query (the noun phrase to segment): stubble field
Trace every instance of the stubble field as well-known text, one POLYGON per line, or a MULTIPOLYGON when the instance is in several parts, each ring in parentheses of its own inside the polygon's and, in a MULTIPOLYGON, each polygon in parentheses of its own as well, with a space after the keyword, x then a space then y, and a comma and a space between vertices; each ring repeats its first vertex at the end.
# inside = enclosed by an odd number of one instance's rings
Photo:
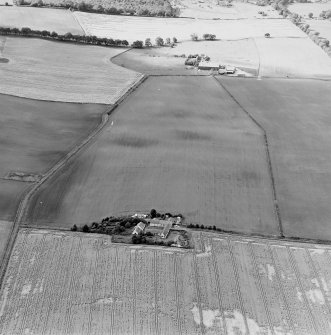
POLYGON ((0 93, 41 100, 87 103, 112 104, 118 100, 141 75, 130 70, 116 66, 110 59, 125 49, 99 47, 55 42, 29 38, 10 38, 6 37, 4 43, 2 56, 8 59, 9 63, 0 63, 0 74, 2 81, 0 88, 0 93))
POLYGON ((331 164, 330 156, 325 154, 331 150, 331 139, 330 132, 331 120, 329 109, 331 102, 330 93, 331 83, 326 81, 302 80, 266 80, 256 81, 225 78, 221 81, 235 97, 263 126, 267 132, 271 157, 275 178, 275 183, 285 236, 290 236, 331 240, 330 224, 331 164))
POLYGON ((19 7, 20 6, 3 6, 0 11, 0 23, 1 27, 6 27, 17 28, 28 27, 35 30, 47 30, 51 32, 54 31, 60 34, 64 34, 68 32, 74 34, 85 35, 83 30, 70 11, 66 10, 58 9, 19 7))
POLYGON ((29 334, 152 334, 206 334, 251 335, 272 334, 328 335, 330 331, 331 250, 327 247, 309 244, 289 243, 270 240, 241 238, 204 233, 195 235, 195 249, 187 251, 176 249, 115 245, 110 242, 110 238, 100 235, 87 235, 75 233, 23 229, 19 233, 7 271, 0 296, 0 334, 24 333, 29 334))
POLYGON ((189 222, 215 226, 239 231, 261 233, 274 235, 279 233, 274 208, 272 188, 263 133, 233 101, 213 78, 201 77, 151 77, 135 91, 116 111, 107 127, 93 144, 55 176, 44 184, 34 196, 24 222, 35 225, 46 225, 50 227, 69 227, 73 224, 80 224, 95 221, 111 214, 138 210, 149 211, 152 207, 164 212, 182 212, 189 222))

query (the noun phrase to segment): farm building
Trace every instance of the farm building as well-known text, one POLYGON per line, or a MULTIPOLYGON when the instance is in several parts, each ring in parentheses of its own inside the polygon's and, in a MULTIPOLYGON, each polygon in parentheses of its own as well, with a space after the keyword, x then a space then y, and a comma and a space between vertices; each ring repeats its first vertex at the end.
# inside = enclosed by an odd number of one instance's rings
POLYGON ((138 235, 143 232, 146 226, 143 222, 139 222, 137 226, 135 228, 132 233, 132 235, 138 235))
POLYGON ((162 232, 160 233, 160 237, 165 239, 165 237, 166 239, 168 235, 170 231, 170 230, 172 227, 172 223, 170 222, 168 222, 164 227, 162 232))
POLYGON ((199 66, 198 64, 198 69, 203 70, 218 70, 220 66, 219 64, 212 62, 200 62, 199 66))

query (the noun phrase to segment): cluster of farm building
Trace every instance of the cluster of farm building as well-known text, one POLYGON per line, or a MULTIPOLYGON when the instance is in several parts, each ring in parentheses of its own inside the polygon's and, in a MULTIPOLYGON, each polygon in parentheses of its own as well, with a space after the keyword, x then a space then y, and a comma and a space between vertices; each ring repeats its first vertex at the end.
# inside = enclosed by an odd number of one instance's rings
POLYGON ((236 72, 236 68, 234 66, 221 64, 211 61, 210 57, 206 55, 202 54, 201 55, 197 54, 193 55, 189 55, 187 59, 185 61, 185 65, 188 66, 196 67, 200 70, 211 70, 218 71, 218 73, 222 75, 225 74, 233 74, 236 72))

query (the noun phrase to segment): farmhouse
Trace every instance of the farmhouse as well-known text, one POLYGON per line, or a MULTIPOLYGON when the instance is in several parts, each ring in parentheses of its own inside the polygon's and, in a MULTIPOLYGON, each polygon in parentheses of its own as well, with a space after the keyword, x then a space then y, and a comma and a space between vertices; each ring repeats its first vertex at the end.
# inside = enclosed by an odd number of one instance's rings
POLYGON ((135 228, 132 233, 132 235, 138 235, 143 232, 146 226, 143 222, 139 222, 137 226, 135 228))
POLYGON ((218 70, 220 66, 219 64, 212 62, 200 62, 199 66, 198 64, 198 69, 203 70, 218 70))

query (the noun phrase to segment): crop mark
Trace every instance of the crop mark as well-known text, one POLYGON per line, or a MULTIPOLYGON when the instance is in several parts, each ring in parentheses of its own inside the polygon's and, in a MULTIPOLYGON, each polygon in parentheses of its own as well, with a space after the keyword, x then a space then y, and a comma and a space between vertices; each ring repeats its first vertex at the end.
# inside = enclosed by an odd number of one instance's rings
POLYGON ((72 333, 69 328, 70 328, 72 321, 71 310, 72 292, 76 292, 76 291, 78 287, 78 281, 77 279, 78 271, 80 268, 80 264, 82 260, 80 256, 81 254, 82 240, 83 239, 79 238, 79 244, 76 250, 76 254, 75 257, 76 261, 74 267, 73 275, 71 277, 69 292, 68 298, 67 301, 68 301, 67 308, 66 307, 67 312, 65 316, 65 334, 68 335, 72 333))
POLYGON ((302 292, 303 292, 302 296, 306 307, 306 311, 308 312, 310 318, 310 322, 314 329, 316 334, 319 334, 317 325, 310 307, 306 296, 304 292, 303 286, 299 275, 299 272, 295 263, 292 252, 289 246, 286 246, 286 249, 289 255, 290 263, 295 274, 296 279, 301 291, 302 292))
POLYGON ((238 271, 233 252, 231 243, 231 239, 230 241, 228 237, 226 240, 228 245, 228 249, 231 257, 232 265, 234 271, 235 279, 236 291, 237 295, 240 305, 241 312, 244 319, 246 330, 247 331, 246 334, 250 334, 250 333, 247 321, 246 314, 243 307, 243 300, 240 289, 239 278, 238 271))
POLYGON ((182 333, 182 329, 180 313, 179 292, 178 285, 178 254, 176 253, 174 253, 173 257, 174 257, 173 261, 175 282, 175 290, 176 308, 176 315, 177 319, 176 322, 178 329, 179 334, 181 335, 182 333))
POLYGON ((121 146, 135 148, 144 148, 157 145, 158 141, 155 139, 143 138, 143 137, 123 135, 124 136, 112 139, 112 143, 117 144, 115 145, 121 146))
POLYGON ((201 296, 198 271, 196 256, 196 251, 194 251, 193 254, 193 264, 195 280, 195 284, 197 300, 198 309, 199 309, 200 322, 200 326, 201 334, 205 334, 205 329, 203 321, 203 316, 201 302, 201 296))
POLYGON ((296 334, 295 327, 294 329, 293 317, 291 314, 288 303, 284 288, 282 284, 282 282, 279 276, 280 272, 280 271, 275 260, 273 252, 269 243, 267 243, 268 250, 272 261, 272 265, 275 269, 275 278, 276 276, 278 290, 282 296, 287 314, 288 316, 288 318, 287 318, 289 322, 291 330, 292 330, 293 334, 296 334))
POLYGON ((261 293, 263 301, 263 305, 266 312, 266 313, 268 324, 269 329, 271 329, 272 334, 276 335, 275 334, 274 329, 272 325, 271 316, 268 306, 266 295, 265 291, 262 285, 260 276, 257 265, 255 254, 253 250, 253 247, 251 242, 248 242, 247 245, 253 262, 254 272, 256 274, 258 282, 259 289, 261 293))
POLYGON ((153 263, 154 289, 155 307, 155 333, 158 334, 159 334, 159 330, 158 317, 159 314, 158 309, 158 298, 157 289, 158 285, 157 274, 157 252, 155 249, 153 252, 153 263))
POLYGON ((175 130, 175 135, 178 139, 182 140, 193 141, 208 141, 212 139, 212 138, 210 135, 201 133, 200 132, 196 132, 189 130, 175 130))
POLYGON ((213 266, 213 270, 215 277, 217 294, 219 305, 220 312, 222 315, 222 319, 224 334, 227 334, 227 327, 222 303, 223 299, 220 287, 220 278, 218 270, 216 263, 214 246, 213 242, 213 238, 209 238, 210 244, 212 248, 211 247, 212 262, 213 266))
POLYGON ((262 132, 264 139, 264 143, 266 154, 268 169, 269 175, 271 180, 272 192, 274 204, 274 209, 277 220, 280 237, 284 237, 282 222, 280 211, 278 204, 275 182, 272 166, 268 139, 266 131, 263 127, 240 103, 222 83, 213 76, 215 80, 225 91, 240 108, 248 117, 262 132))
POLYGON ((309 251, 308 248, 304 248, 308 258, 309 262, 317 280, 319 285, 319 289, 320 289, 323 295, 324 300, 328 310, 328 315, 330 319, 331 313, 331 308, 328 300, 327 295, 321 282, 321 280, 315 265, 313 261, 309 251))

